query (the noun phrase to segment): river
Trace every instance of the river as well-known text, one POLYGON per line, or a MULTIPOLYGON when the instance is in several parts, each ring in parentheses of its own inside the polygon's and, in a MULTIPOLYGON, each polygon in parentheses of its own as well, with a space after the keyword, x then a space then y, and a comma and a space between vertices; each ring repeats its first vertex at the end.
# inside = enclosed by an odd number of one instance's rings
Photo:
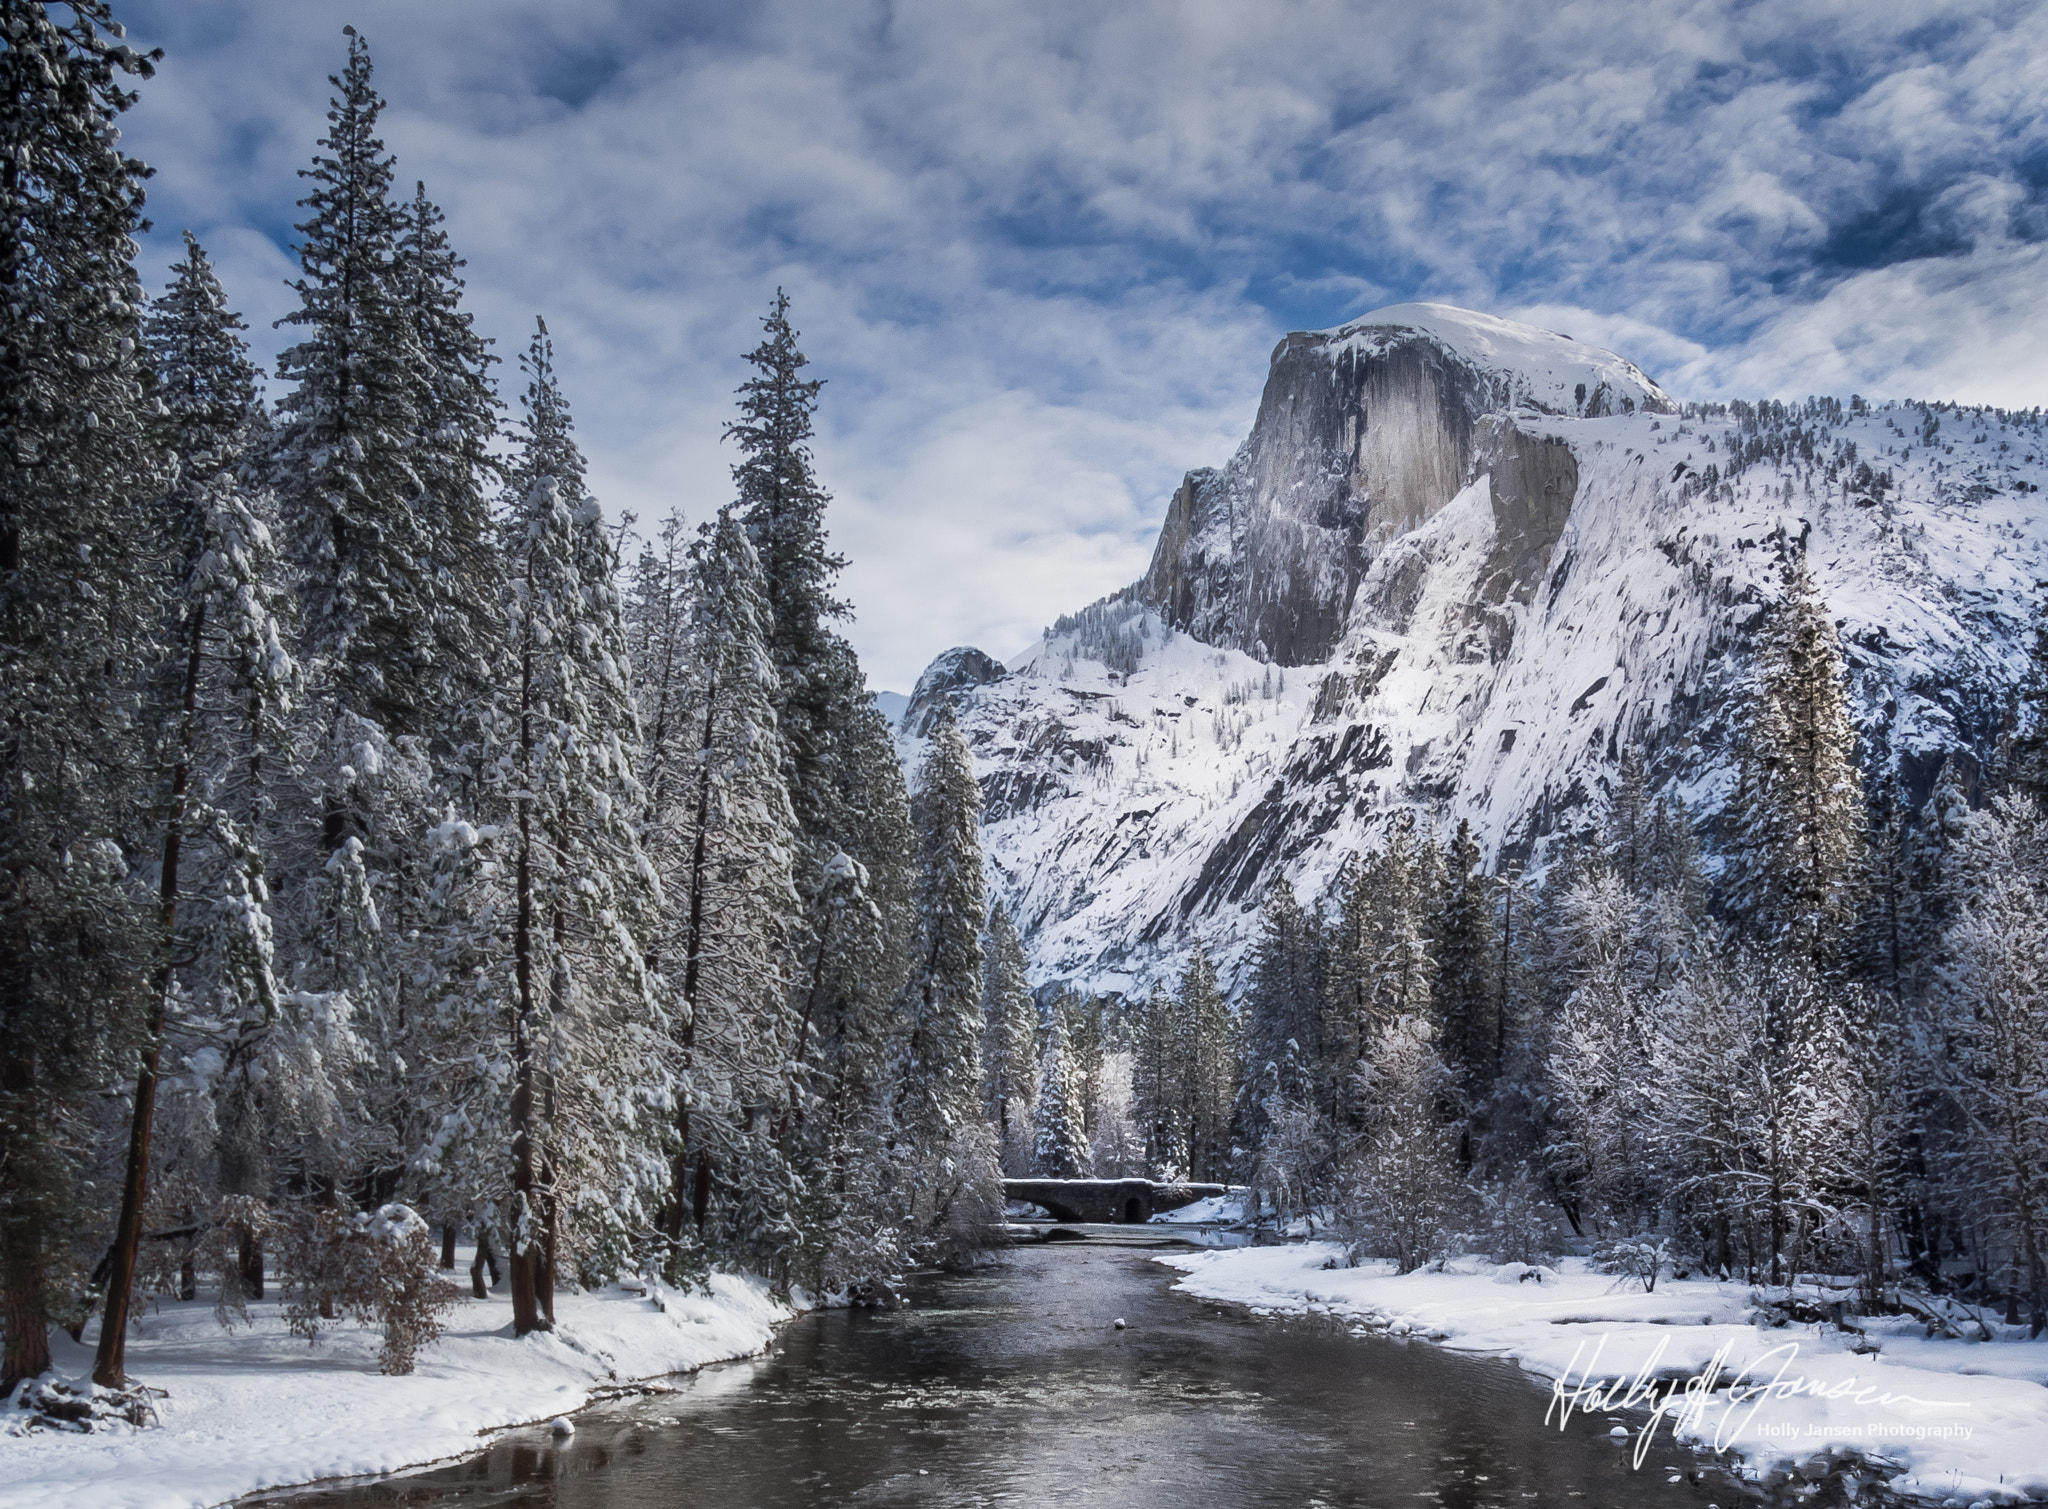
POLYGON ((494 1505, 558 1509, 772 1509, 833 1505, 944 1506, 1100 1504, 1122 1509, 1216 1506, 1584 1506, 1738 1504, 1727 1482, 1697 1478, 1697 1459, 1661 1442, 1640 1471, 1607 1432, 1618 1420, 1579 1417, 1563 1433, 1543 1423, 1548 1390, 1511 1364, 1383 1338, 1352 1336, 1328 1321, 1261 1318, 1169 1291, 1176 1276, 1112 1228, 1093 1241, 1020 1245, 972 1275, 916 1277, 901 1310, 815 1312, 790 1323, 766 1357, 705 1369, 671 1392, 601 1404, 579 1415, 576 1435, 559 1443, 538 1428, 508 1433, 473 1461, 375 1482, 259 1498, 269 1509, 431 1509, 494 1505))

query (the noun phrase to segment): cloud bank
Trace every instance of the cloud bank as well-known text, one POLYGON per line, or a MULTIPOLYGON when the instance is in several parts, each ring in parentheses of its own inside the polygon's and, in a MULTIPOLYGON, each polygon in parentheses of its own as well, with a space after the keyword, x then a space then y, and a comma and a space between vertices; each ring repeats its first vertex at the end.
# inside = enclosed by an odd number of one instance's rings
POLYGON ((155 166, 146 267, 156 276, 187 226, 205 241, 267 355, 281 345, 267 325, 287 308, 298 171, 319 133, 347 22, 371 41, 399 168, 445 206, 481 324, 510 356, 546 316, 600 495, 613 511, 704 518, 731 494, 718 434, 773 289, 787 287, 824 393, 818 451, 858 617, 851 631, 876 684, 904 688, 935 651, 960 642, 1011 655, 1053 617, 1137 577, 1179 473, 1223 461, 1249 426, 1272 342, 1400 300, 1431 297, 1524 318, 1621 350, 1687 398, 1836 391, 2035 405, 2048 393, 2048 6, 2004 3, 1505 3, 1345 4, 1314 0, 987 3, 983 0, 762 0, 746 6, 594 0, 572 7, 531 0, 141 0, 120 6, 135 41, 167 52, 127 125, 129 146, 155 166))

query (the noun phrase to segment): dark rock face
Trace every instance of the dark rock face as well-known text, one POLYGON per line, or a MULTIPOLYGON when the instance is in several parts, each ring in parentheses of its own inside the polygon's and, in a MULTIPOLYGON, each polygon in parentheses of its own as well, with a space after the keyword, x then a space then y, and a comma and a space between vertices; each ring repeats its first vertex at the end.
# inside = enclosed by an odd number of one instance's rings
MULTIPOLYGON (((1326 660, 1350 619, 1353 599, 1372 559, 1389 540, 1411 533, 1480 476, 1489 476, 1502 539, 1500 600, 1526 602, 1569 513, 1577 476, 1569 447, 1524 436, 1513 426, 1511 411, 1546 409, 1510 376, 1476 366, 1430 330, 1393 324, 1289 335, 1275 350, 1255 426, 1227 467, 1189 472, 1173 499, 1140 593, 1175 629, 1291 667, 1326 660)), ((1574 407, 1582 414, 1636 406, 1668 412, 1671 404, 1644 378, 1634 392, 1614 397, 1607 384, 1579 385, 1574 407)))
POLYGON ((977 648, 962 645, 943 652, 921 674, 903 714, 901 728, 906 734, 921 738, 928 735, 941 707, 961 693, 1002 679, 1008 673, 1001 663, 977 648))

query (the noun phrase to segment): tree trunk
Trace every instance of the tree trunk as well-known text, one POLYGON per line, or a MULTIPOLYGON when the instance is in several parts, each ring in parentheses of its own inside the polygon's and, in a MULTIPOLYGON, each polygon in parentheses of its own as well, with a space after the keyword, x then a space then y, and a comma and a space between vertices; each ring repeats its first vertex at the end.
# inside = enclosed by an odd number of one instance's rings
POLYGON ((248 1298, 262 1300, 265 1294, 264 1249, 262 1236, 250 1228, 244 1226, 240 1231, 238 1247, 238 1263, 244 1295, 248 1298))
MULTIPOLYGON (((42 1229, 30 1219, 0 1219, 0 1324, 5 1330, 4 1357, 0 1357, 0 1397, 11 1391, 22 1379, 40 1375, 51 1368, 44 1272, 45 1260, 42 1229)), ((5 1172, 10 1162, 28 1152, 20 1124, 31 1119, 17 1114, 15 1107, 24 1107, 35 1087, 35 1062, 26 1049, 16 1048, 0 1066, 0 1106, 5 1108, 5 1119, 0 1119, 0 1172, 5 1172)))
MULTIPOLYGON (((682 994, 685 1018, 682 1030, 682 1074, 687 1078, 692 1069, 698 1018, 698 999, 708 868, 707 830, 712 781, 708 762, 700 769, 688 889, 689 903, 684 941, 685 964, 682 994)), ((700 1171, 697 1193, 693 1198, 689 1185, 692 1092, 687 1089, 678 1099, 677 1122, 678 1142, 671 1166, 672 1187, 669 1205, 669 1240, 680 1242, 685 1210, 694 1213, 694 1225, 701 1231, 708 1194, 706 1180, 700 1171)), ((710 750, 715 732, 716 675, 707 682, 703 750, 710 750)))
POLYGON ((520 843, 516 867, 516 911, 514 937, 516 999, 513 1029, 515 1084, 511 1107, 514 1164, 510 1272, 515 1336, 550 1328, 537 1303, 540 1254, 533 1230, 535 1222, 534 1071, 531 1031, 533 1000, 533 879, 531 823, 533 746, 531 728, 532 658, 530 649, 522 658, 521 744, 523 790, 520 795, 519 829, 520 843))
POLYGON ((156 971, 132 1115, 128 1152, 105 1307, 92 1377, 102 1387, 119 1388, 125 1385, 125 1346, 147 1189, 157 1081, 168 1003, 174 980, 174 953, 180 854, 196 720, 196 700, 203 659, 205 612, 203 602, 193 613, 182 692, 178 753, 173 769, 159 885, 159 944, 163 958, 156 971))
POLYGON ((457 1228, 453 1222, 443 1223, 439 1268, 450 1272, 457 1267, 456 1254, 457 1228))

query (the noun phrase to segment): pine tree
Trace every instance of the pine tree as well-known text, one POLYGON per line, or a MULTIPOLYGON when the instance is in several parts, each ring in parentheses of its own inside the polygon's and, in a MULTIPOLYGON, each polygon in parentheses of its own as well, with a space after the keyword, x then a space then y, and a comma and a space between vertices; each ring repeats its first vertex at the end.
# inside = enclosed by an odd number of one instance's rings
POLYGON ((1035 1129, 1034 1173, 1043 1178, 1076 1179, 1089 1177, 1093 1171, 1090 1150, 1083 1123, 1082 1091, 1078 1083, 1071 1048, 1071 1023, 1067 1000, 1061 999, 1049 1010, 1045 1043, 1041 1057, 1035 1129))
POLYGON ((507 635, 513 681, 500 764, 515 811, 513 926, 511 1258, 515 1329, 520 1335, 552 1323, 552 1282, 567 1239, 616 1261, 633 1237, 652 1226, 652 1193, 668 1186, 658 1118, 671 1102, 659 1013, 641 941, 651 934, 660 888, 635 829, 640 792, 630 759, 636 738, 615 547, 584 481, 584 466, 553 370, 551 345, 541 324, 523 361, 528 378, 521 450, 509 478, 507 635))
POLYGON ((737 442, 743 455, 733 469, 740 515, 761 560, 772 624, 770 654, 778 676, 777 715, 790 752, 792 797, 805 832, 818 834, 828 826, 832 807, 829 766, 835 716, 848 691, 843 648, 829 626, 849 611, 832 593, 845 560, 827 546, 823 516, 830 497, 815 477, 809 445, 821 382, 800 376, 807 363, 788 318, 790 300, 781 290, 763 323, 765 338, 746 358, 756 372, 739 390, 740 418, 726 427, 725 437, 737 442))
MULTIPOLYGON (((956 1209, 1001 1209, 999 1172, 979 1114, 980 1066, 981 920, 988 914, 979 827, 981 801, 966 740, 947 708, 932 731, 913 802, 918 862, 916 962, 905 990, 907 1020, 898 1076, 898 1123, 921 1159, 921 1172, 911 1184, 911 1228, 948 1243, 947 1258, 962 1252, 951 1235, 956 1209)), ((981 1235, 969 1231, 964 1238, 971 1246, 981 1235)))
POLYGON ((241 329, 203 252, 188 233, 185 257, 145 324, 144 340, 156 377, 166 448, 179 464, 179 484, 162 502, 162 523, 171 557, 166 650, 153 701, 164 714, 159 766, 167 773, 158 875, 158 908, 164 948, 152 982, 95 1377, 110 1388, 122 1382, 129 1303, 148 1188, 159 1062, 180 984, 202 986, 203 1016, 236 1024, 230 1048, 240 1050, 223 1089, 237 1090, 249 1072, 248 1040, 265 1032, 277 1015, 255 767, 289 704, 294 667, 280 644, 272 546, 262 500, 247 493, 240 476, 261 432, 262 418, 241 329), (212 891, 211 906, 185 907, 204 892, 212 891))
POLYGON ((1201 1182, 1220 1182, 1231 1177, 1233 1112, 1242 1099, 1238 1073, 1243 1056, 1232 1014, 1205 950, 1198 944, 1181 981, 1178 1004, 1188 1046, 1182 1099, 1187 1111, 1188 1177, 1201 1182))
POLYGON ((424 183, 416 183, 413 200, 397 209, 392 264, 394 292, 422 363, 415 374, 417 421, 409 462, 419 488, 412 507, 425 551, 423 565, 434 606, 434 658, 441 691, 454 706, 465 684, 474 685, 496 630, 496 604, 501 566, 493 544, 487 490, 500 471, 491 450, 500 403, 491 385, 489 342, 475 332, 472 316, 461 308, 463 263, 449 247, 442 211, 427 198, 424 183))
POLYGON ((979 1074, 980 919, 987 913, 979 833, 980 797, 967 744, 948 708, 942 711, 920 772, 913 808, 919 855, 918 903, 919 957, 909 987, 910 1020, 903 1078, 904 1124, 922 1139, 938 1138, 978 1110, 979 1074))
POLYGON ((1190 1098, 1192 1042, 1180 1001, 1167 991, 1155 990, 1140 1008, 1133 1068, 1133 1106, 1144 1143, 1148 1177, 1167 1182, 1186 1176, 1189 1168, 1188 1140, 1193 1110, 1190 1098))
POLYGON ((1972 869, 1982 880, 1948 932, 1952 956, 1943 1036, 1952 1044, 1951 1093, 1964 1114, 1982 1213, 1996 1227, 2006 1252, 2007 1322, 2018 1324, 2023 1296, 2033 1336, 2048 1330, 2048 1127, 2048 887, 2043 886, 2043 825, 2030 797, 2002 800, 1980 828, 1972 869))
POLYGON ((1733 813, 1736 836, 1730 902, 1771 942, 1824 964, 1837 956, 1852 907, 1851 885, 1860 859, 1863 803, 1848 712, 1841 645, 1803 559, 1791 570, 1757 656, 1754 680, 1739 732, 1741 778, 1733 813))
POLYGON ((429 370, 400 271, 398 239, 403 221, 389 201, 395 166, 374 132, 384 103, 372 87, 367 46, 349 27, 349 56, 328 113, 330 127, 312 167, 300 172, 313 186, 301 205, 309 215, 299 226, 302 275, 292 286, 303 302, 280 322, 299 328, 304 337, 280 356, 279 375, 296 386, 283 400, 272 467, 286 525, 288 553, 299 575, 304 658, 316 668, 325 695, 392 734, 420 733, 433 691, 437 623, 428 562, 436 548, 415 505, 424 483, 414 464, 414 440, 430 418, 418 374, 429 370))
POLYGON ((1479 1095, 1498 1069, 1495 1045, 1500 1004, 1491 882, 1479 871, 1480 853, 1469 823, 1461 820, 1447 857, 1446 881, 1436 919, 1434 999, 1444 1057, 1462 1083, 1479 1095))
POLYGON ((1004 906, 999 901, 990 917, 984 967, 982 1060, 984 1115, 996 1125, 1006 1165, 1012 1160, 1012 1113, 1021 1108, 1027 1111, 1031 1100, 1036 1012, 1029 988, 1022 944, 1004 906))
POLYGON ((1322 1056, 1323 967, 1321 929, 1302 909, 1289 883, 1277 879, 1268 892, 1253 960, 1251 984, 1246 997, 1246 1053, 1243 1114, 1249 1146, 1255 1151, 1281 1108, 1313 1106, 1316 1098, 1316 1072, 1322 1056))
POLYGON ((795 1043, 789 1008, 788 952, 799 916, 793 871, 795 824, 783 782, 782 748, 773 708, 775 675, 768 647, 768 608, 758 558, 734 514, 727 509, 702 528, 692 550, 686 714, 671 726, 673 774, 663 778, 650 830, 665 871, 664 975, 675 995, 671 1011, 681 1079, 666 1216, 667 1235, 680 1254, 687 1228, 706 1241, 720 1235, 711 1214, 716 1180, 737 1175, 750 1105, 773 1108, 788 1104, 789 1088, 778 1076, 795 1043))
POLYGON ((122 76, 150 74, 152 61, 127 48, 104 0, 53 8, 26 0, 3 0, 0 128, 0 654, 0 1324, 6 1332, 0 1394, 48 1367, 47 1324, 82 1311, 65 1244, 80 1213, 69 1127, 87 1095, 133 1073, 132 1047, 162 936, 133 872, 149 867, 149 768, 134 691, 159 660, 158 537, 147 508, 165 481, 147 420, 139 325, 142 295, 131 263, 147 168, 118 151, 113 120, 133 102, 122 76))

